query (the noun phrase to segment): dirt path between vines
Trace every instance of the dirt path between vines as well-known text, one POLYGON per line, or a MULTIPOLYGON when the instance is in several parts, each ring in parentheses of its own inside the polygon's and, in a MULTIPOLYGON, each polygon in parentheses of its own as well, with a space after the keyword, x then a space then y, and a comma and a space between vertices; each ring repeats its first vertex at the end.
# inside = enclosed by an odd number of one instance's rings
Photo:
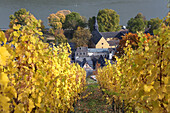
POLYGON ((91 94, 87 97, 78 101, 78 103, 76 105, 75 109, 75 113, 113 113, 111 106, 112 105, 108 105, 105 100, 102 96, 103 96, 101 91, 98 86, 98 84, 91 79, 89 78, 87 78, 87 88, 85 92, 84 91, 83 95, 89 94, 91 91, 91 94))

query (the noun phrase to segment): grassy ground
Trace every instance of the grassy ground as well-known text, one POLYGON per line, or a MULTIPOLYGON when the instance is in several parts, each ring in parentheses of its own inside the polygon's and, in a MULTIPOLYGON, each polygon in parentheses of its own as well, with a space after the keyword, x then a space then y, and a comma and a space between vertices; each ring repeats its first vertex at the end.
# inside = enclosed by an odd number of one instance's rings
POLYGON ((102 93, 99 88, 97 82, 96 82, 89 78, 87 78, 87 88, 85 92, 84 91, 83 95, 88 95, 86 94, 92 93, 89 96, 83 99, 79 100, 77 104, 76 105, 75 109, 75 113, 113 113, 111 106, 107 104, 106 103, 105 99, 101 96, 103 96, 102 93))

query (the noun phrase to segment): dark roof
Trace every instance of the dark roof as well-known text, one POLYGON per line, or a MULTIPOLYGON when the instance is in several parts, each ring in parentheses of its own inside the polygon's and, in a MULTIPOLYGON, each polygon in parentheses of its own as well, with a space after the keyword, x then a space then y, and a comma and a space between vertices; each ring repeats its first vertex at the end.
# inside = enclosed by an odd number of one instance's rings
POLYGON ((102 37, 102 34, 97 30, 93 30, 92 33, 93 36, 91 40, 92 40, 94 44, 97 44, 102 37))
POLYGON ((122 39, 122 36, 125 36, 125 33, 121 32, 119 32, 116 37, 119 39, 122 39))
POLYGON ((78 63, 83 69, 83 67, 85 64, 86 62, 87 64, 87 61, 85 57, 82 62, 78 60, 75 62, 78 63))
POLYGON ((102 68, 103 67, 105 66, 105 61, 102 55, 101 55, 98 60, 98 62, 102 68))
POLYGON ((86 62, 87 62, 86 59, 87 58, 84 58, 81 64, 81 65, 83 68, 86 62))
POLYGON ((119 39, 122 39, 122 35, 123 36, 129 31, 125 30, 124 31, 112 32, 101 32, 102 35, 105 39, 110 38, 115 38, 115 37, 119 39))
POLYGON ((109 43, 109 46, 114 46, 115 44, 116 43, 112 40, 107 42, 109 43))
POLYGON ((101 32, 102 36, 106 39, 109 38, 116 37, 116 35, 120 32, 101 32))

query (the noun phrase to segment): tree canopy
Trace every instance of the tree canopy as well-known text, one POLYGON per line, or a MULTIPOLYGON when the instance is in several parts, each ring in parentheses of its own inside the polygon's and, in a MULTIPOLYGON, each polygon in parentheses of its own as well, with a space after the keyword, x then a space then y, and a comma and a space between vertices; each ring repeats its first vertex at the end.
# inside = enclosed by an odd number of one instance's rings
POLYGON ((67 15, 66 16, 66 17, 63 28, 66 29, 71 29, 76 30, 78 26, 83 27, 83 28, 86 27, 86 21, 85 17, 80 16, 80 14, 76 12, 73 12, 67 15))
MULTIPOLYGON (((141 40, 141 36, 140 38, 137 33, 127 33, 129 34, 125 34, 125 36, 122 36, 122 41, 121 39, 119 45, 117 49, 116 56, 120 57, 121 56, 124 54, 124 48, 128 46, 129 45, 131 45, 132 49, 136 50, 139 46, 138 44, 141 40), (128 45, 127 46, 126 42, 129 41, 128 45)), ((148 42, 151 38, 152 40, 152 36, 148 33, 149 34, 144 34, 144 35, 146 38, 145 42, 148 42)))
POLYGON ((67 38, 65 37, 63 29, 57 29, 59 30, 55 30, 54 34, 55 40, 55 44, 58 45, 58 44, 67 42, 67 38))
POLYGON ((161 25, 162 20, 158 18, 153 18, 149 20, 148 23, 148 28, 150 28, 149 31, 151 33, 153 33, 153 29, 154 30, 158 29, 161 25))
POLYGON ((109 32, 118 31, 120 29, 119 22, 120 21, 119 16, 116 12, 117 11, 115 11, 111 9, 102 9, 101 11, 100 9, 97 15, 97 19, 99 27, 99 31, 102 32, 109 32))
POLYGON ((87 29, 81 28, 83 27, 78 27, 76 31, 75 29, 75 33, 74 31, 72 42, 74 42, 76 45, 76 47, 85 46, 87 46, 91 37, 91 34, 89 30, 87 29))
POLYGON ((15 12, 14 15, 10 15, 9 17, 11 22, 12 21, 13 21, 13 25, 14 24, 26 25, 25 19, 29 16, 30 16, 30 13, 25 10, 27 9, 22 8, 21 9, 15 12))
POLYGON ((130 19, 127 24, 127 28, 128 28, 130 32, 135 33, 138 31, 140 31, 144 32, 147 25, 147 20, 146 22, 145 15, 144 17, 142 13, 138 13, 135 17, 130 19))
POLYGON ((94 30, 95 18, 95 16, 91 17, 90 17, 88 21, 88 26, 91 32, 94 30))
POLYGON ((28 25, 32 25, 29 23, 36 23, 36 21, 38 21, 38 24, 34 24, 34 28, 35 27, 43 29, 44 27, 43 22, 41 20, 37 20, 35 17, 35 16, 30 13, 29 11, 26 11, 26 9, 22 8, 20 9, 13 14, 15 15, 11 15, 9 16, 10 20, 10 24, 9 27, 11 28, 15 25, 19 25, 23 26, 28 25))
POLYGON ((70 14, 72 12, 68 10, 61 10, 59 11, 55 14, 50 14, 48 18, 49 26, 51 26, 53 30, 60 29, 62 29, 63 25, 65 21, 66 15, 70 14))

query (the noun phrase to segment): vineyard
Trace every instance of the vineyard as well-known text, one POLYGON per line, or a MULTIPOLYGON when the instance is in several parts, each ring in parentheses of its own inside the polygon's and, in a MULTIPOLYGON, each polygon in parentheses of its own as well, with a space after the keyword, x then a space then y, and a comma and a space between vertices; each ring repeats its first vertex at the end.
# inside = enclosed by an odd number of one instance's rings
POLYGON ((11 20, 10 27, 6 32, 0 31, 0 113, 69 113, 79 109, 88 112, 90 112, 90 108, 85 110, 86 106, 81 106, 75 107, 76 104, 89 105, 95 106, 97 108, 91 110, 98 113, 102 109, 104 109, 103 105, 107 106, 108 110, 106 109, 103 111, 119 113, 132 113, 130 112, 139 113, 170 113, 170 43, 170 12, 159 29, 155 30, 153 36, 148 34, 139 33, 134 35, 130 33, 124 36, 122 42, 123 46, 119 48, 122 53, 115 57, 115 63, 113 64, 107 61, 106 66, 95 71, 97 80, 97 83, 86 86, 86 74, 85 70, 75 63, 71 63, 69 56, 71 53, 71 47, 66 43, 62 43, 56 46, 45 43, 43 41, 42 25, 41 20, 37 20, 33 15, 29 14, 26 16, 20 16, 20 19, 23 24, 19 24, 17 19, 11 20), (102 97, 104 97, 111 106, 112 108, 104 103, 99 101, 104 101, 102 97), (93 94, 95 94, 87 99, 84 99, 93 94), (137 37, 133 42, 131 39, 137 37), (82 103, 85 101, 91 103, 82 103), (89 90, 85 90, 88 86, 89 90), (83 94, 84 90, 87 93, 83 94), (94 105, 95 102, 99 104, 94 105), (102 108, 98 108, 99 105, 102 108))
POLYGON ((41 36, 43 35, 40 28, 41 26, 41 21, 31 17, 25 19, 26 25, 14 24, 12 22, 9 31, 9 37, 7 38, 4 32, 0 31, 0 41, 2 42, 0 48, 0 113, 21 113, 25 112, 30 113, 38 113, 43 112, 54 113, 74 111, 74 107, 73 106, 76 101, 80 99, 80 95, 85 88, 86 82, 86 74, 84 70, 78 65, 73 63, 71 65, 69 56, 71 51, 69 45, 65 44, 62 44, 56 47, 42 42, 43 37, 41 36))
POLYGON ((161 27, 158 30, 154 31, 154 36, 149 36, 145 34, 138 33, 139 41, 137 49, 133 49, 130 40, 126 40, 126 47, 123 48, 124 54, 120 58, 116 57, 116 63, 112 65, 107 61, 107 66, 103 68, 98 70, 98 74, 97 79, 100 86, 106 98, 111 105, 112 103, 112 109, 116 112, 135 112, 158 113, 169 113, 170 111, 170 63, 170 37, 169 14, 166 20, 166 23, 162 23, 161 27))

